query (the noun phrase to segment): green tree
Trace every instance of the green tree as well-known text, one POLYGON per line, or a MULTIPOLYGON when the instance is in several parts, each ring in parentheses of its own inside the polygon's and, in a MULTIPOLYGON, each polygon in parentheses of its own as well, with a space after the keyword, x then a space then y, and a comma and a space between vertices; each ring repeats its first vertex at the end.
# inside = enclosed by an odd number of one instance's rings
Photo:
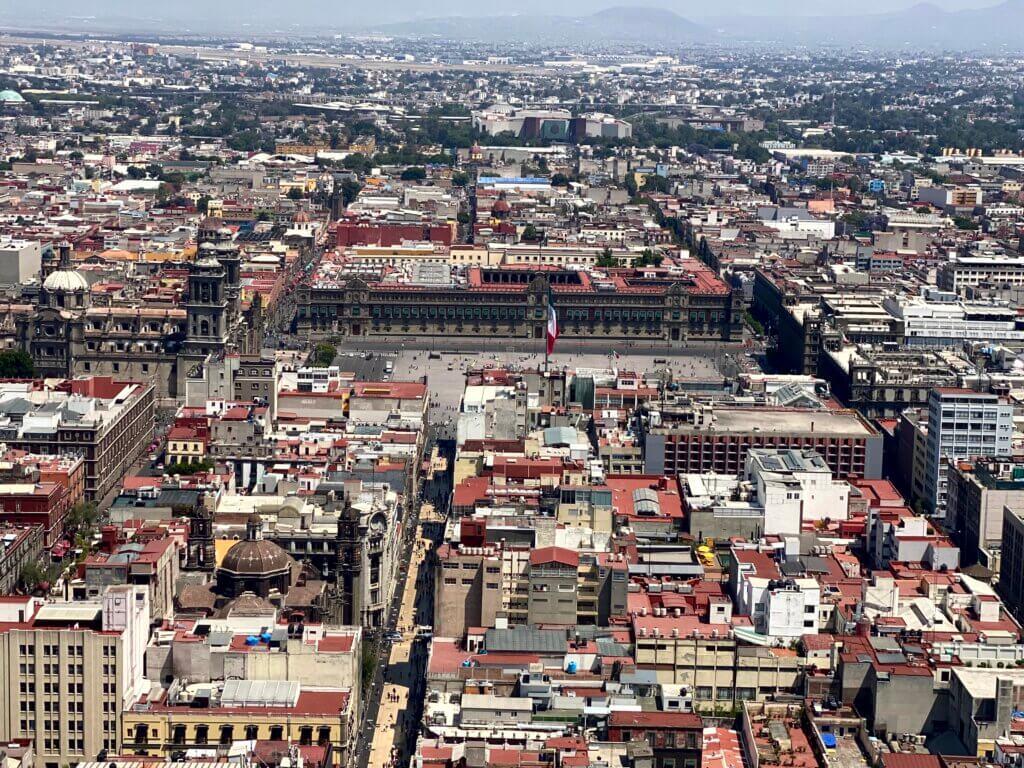
POLYGON ((214 462, 210 459, 203 459, 198 461, 182 462, 173 462, 164 466, 163 473, 169 475, 193 475, 202 472, 206 472, 214 469, 214 462))
POLYGON ((31 378, 34 374, 34 364, 30 355, 22 350, 5 350, 0 353, 0 378, 10 379, 31 378))
POLYGON ((663 256, 659 253, 654 252, 651 248, 646 248, 634 262, 637 267, 651 266, 659 267, 663 260, 663 256))
POLYGON ((525 242, 535 242, 539 240, 540 236, 538 231, 534 224, 528 223, 524 228, 520 239, 525 242))
POLYGON ((421 166, 410 166, 402 171, 400 178, 402 180, 422 180, 426 178, 426 170, 421 166))
POLYGON ((341 183, 341 189, 343 204, 346 207, 354 201, 363 187, 359 182, 347 179, 341 183))
POLYGON ((744 319, 748 326, 756 335, 763 336, 764 332, 764 327, 748 310, 744 312, 744 319))
POLYGON ((656 174, 646 176, 642 189, 644 191, 652 191, 662 193, 668 193, 672 185, 667 178, 656 174))
POLYGON ((65 520, 65 530, 69 533, 86 537, 91 535, 99 519, 99 511, 96 502, 80 501, 71 508, 65 520))
POLYGON ((847 232, 855 232, 865 229, 869 224, 869 218, 866 212, 859 210, 855 210, 841 216, 841 219, 845 224, 847 232))
POLYGON ((42 584, 52 583, 56 576, 56 568, 52 565, 48 565, 38 561, 29 561, 23 567, 19 575, 19 584, 23 591, 30 594, 36 592, 42 584))
POLYGON ((210 198, 204 195, 199 198, 196 205, 198 212, 205 214, 208 212, 208 208, 210 200, 210 198))
POLYGON ((296 187, 292 187, 288 190, 287 197, 291 200, 295 201, 303 199, 303 194, 302 190, 296 187))
POLYGON ((562 173, 556 173, 551 176, 551 185, 555 187, 568 187, 571 181, 569 177, 562 173))
POLYGON ((371 160, 361 153, 355 153, 345 157, 342 161, 342 166, 346 169, 355 171, 360 173, 367 174, 371 170, 372 164, 371 160))
POLYGON ((455 172, 451 178, 452 185, 458 187, 466 187, 469 182, 469 175, 464 172, 455 172))
POLYGON ((260 136, 255 130, 244 130, 229 137, 227 143, 230 148, 236 151, 249 152, 254 152, 260 148, 260 136))
POLYGON ((958 216, 953 219, 953 222, 957 229, 965 231, 975 230, 977 229, 977 225, 971 217, 967 216, 958 216))
POLYGON ((618 259, 615 258, 610 248, 606 247, 598 258, 596 264, 597 267, 602 268, 614 268, 619 266, 618 259))
POLYGON ((333 362, 337 353, 336 347, 326 342, 320 342, 314 349, 312 357, 313 366, 324 367, 330 366, 333 362))

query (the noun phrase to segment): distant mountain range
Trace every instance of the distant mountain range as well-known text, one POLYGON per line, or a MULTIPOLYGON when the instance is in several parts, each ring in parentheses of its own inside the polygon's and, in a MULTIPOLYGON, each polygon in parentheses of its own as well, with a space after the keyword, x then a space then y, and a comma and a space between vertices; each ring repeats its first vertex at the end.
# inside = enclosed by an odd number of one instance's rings
MULTIPOLYGON (((759 0, 762 15, 727 14, 738 0, 707 3, 696 0, 610 0, 624 5, 590 13, 573 11, 589 0, 564 0, 557 5, 539 0, 522 0, 511 7, 524 9, 520 14, 481 16, 454 15, 453 10, 470 7, 467 0, 434 0, 436 17, 385 23, 369 23, 368 18, 409 18, 425 8, 418 0, 388 0, 378 9, 339 6, 331 0, 224 0, 212 5, 204 0, 88 0, 38 0, 32 3, 0 2, 0 27, 11 29, 48 29, 70 32, 196 35, 215 34, 245 38, 258 34, 320 35, 373 34, 400 37, 431 37, 508 44, 571 46, 623 44, 669 50, 678 45, 705 44, 712 46, 763 44, 883 49, 919 49, 1006 52, 1024 52, 1024 0, 992 0, 998 4, 973 10, 948 11, 927 2, 894 12, 856 13, 857 3, 826 3, 822 0, 759 0), (627 6, 628 2, 651 2, 685 8, 684 15, 659 7, 627 6), (849 8, 842 15, 827 8, 849 8), (537 8, 553 8, 552 13, 537 12, 537 8)), ((477 8, 500 7, 497 0, 473 0, 477 8)), ((872 0, 872 8, 884 7, 886 0, 872 0)))
POLYGON ((772 17, 740 16, 701 19, 719 39, 833 45, 850 47, 863 46, 875 48, 932 48, 966 50, 1024 50, 1024 36, 1021 31, 1024 20, 1024 0, 1004 0, 996 5, 968 11, 946 11, 929 3, 921 3, 903 10, 890 13, 835 16, 772 17))
POLYGON ((694 43, 721 44, 747 43, 817 45, 849 47, 1015 51, 1024 50, 1024 0, 1004 0, 996 5, 969 11, 947 11, 925 2, 897 12, 876 14, 803 16, 787 14, 760 16, 696 17, 692 21, 666 9, 647 7, 614 7, 584 16, 520 15, 475 17, 451 16, 369 26, 363 31, 394 36, 436 37, 487 42, 554 43, 646 43, 655 47, 694 43))
POLYGON ((459 40, 475 40, 491 42, 550 43, 622 42, 647 43, 660 45, 690 42, 705 38, 708 32, 701 26, 669 10, 643 7, 611 7, 586 16, 521 15, 475 17, 452 16, 376 25, 366 30, 379 34, 398 36, 437 37, 459 40))

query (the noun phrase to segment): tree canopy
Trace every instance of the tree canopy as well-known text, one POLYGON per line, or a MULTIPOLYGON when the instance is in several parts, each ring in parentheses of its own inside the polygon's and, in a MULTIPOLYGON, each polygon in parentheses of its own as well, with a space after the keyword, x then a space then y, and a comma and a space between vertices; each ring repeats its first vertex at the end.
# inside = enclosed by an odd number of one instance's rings
POLYGON ((30 355, 22 350, 5 350, 0 353, 0 378, 31 378, 34 374, 34 364, 30 355))

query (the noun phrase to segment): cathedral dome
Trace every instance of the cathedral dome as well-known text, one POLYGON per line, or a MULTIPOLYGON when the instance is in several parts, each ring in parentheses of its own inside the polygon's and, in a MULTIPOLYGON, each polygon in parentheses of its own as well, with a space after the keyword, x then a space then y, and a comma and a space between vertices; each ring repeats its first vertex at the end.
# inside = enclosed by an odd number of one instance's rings
POLYGON ((219 569, 236 575, 257 576, 264 576, 287 570, 291 567, 292 558, 279 546, 268 540, 259 539, 241 541, 233 546, 224 556, 219 569))
POLYGON ((45 280, 42 287, 48 292, 53 293, 61 292, 70 293, 89 290, 89 286, 88 282, 84 276, 76 270, 66 269, 60 269, 51 273, 45 280))

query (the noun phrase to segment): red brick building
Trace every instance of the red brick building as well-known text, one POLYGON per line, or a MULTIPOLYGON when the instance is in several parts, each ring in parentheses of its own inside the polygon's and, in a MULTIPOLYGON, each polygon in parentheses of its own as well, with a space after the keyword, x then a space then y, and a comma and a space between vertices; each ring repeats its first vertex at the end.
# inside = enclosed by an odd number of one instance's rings
POLYGON ((43 531, 43 547, 50 548, 63 536, 65 518, 72 507, 85 498, 85 460, 80 456, 63 456, 31 453, 17 449, 9 449, 0 456, 0 522, 27 525, 39 525, 43 531))
POLYGON ((426 241, 451 246, 453 236, 452 227, 445 224, 374 224, 340 221, 328 226, 334 247, 345 247, 367 245, 387 247, 400 245, 404 242, 415 241, 426 241))
POLYGON ((40 526, 44 533, 44 546, 48 548, 53 546, 63 534, 65 519, 71 507, 67 489, 59 483, 49 482, 42 483, 19 482, 0 484, 0 522, 21 525, 29 525, 40 526))

